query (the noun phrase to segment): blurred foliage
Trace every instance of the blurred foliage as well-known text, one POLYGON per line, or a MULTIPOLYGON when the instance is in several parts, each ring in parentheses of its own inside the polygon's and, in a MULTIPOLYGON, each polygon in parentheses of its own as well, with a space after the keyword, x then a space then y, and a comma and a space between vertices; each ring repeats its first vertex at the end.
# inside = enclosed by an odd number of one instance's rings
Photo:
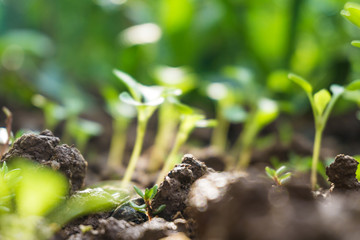
MULTIPOLYGON (((157 78, 156 73, 160 66, 185 67, 193 72, 193 78, 199 79, 194 84, 199 86, 214 79, 209 77, 212 73, 220 73, 223 67, 229 65, 246 67, 255 77, 255 81, 262 84, 266 83, 274 96, 280 98, 294 93, 291 86, 284 81, 284 70, 291 70, 317 82, 311 83, 318 89, 331 83, 345 84, 351 69, 360 69, 359 61, 355 61, 351 64, 348 57, 355 58, 354 52, 348 42, 356 33, 339 14, 345 2, 341 0, 322 0, 316 1, 294 0, 259 0, 255 1, 237 0, 186 0, 182 1, 170 0, 149 1, 137 0, 50 1, 32 0, 2 0, 0 4, 0 54, 1 58, 0 79, 0 95, 3 100, 15 100, 28 106, 31 93, 40 93, 64 105, 66 100, 82 100, 84 110, 93 108, 95 100, 90 93, 98 93, 98 86, 110 85, 116 88, 122 88, 110 73, 113 68, 118 68, 128 73, 145 84, 154 84, 157 78)), ((222 80, 220 75, 216 80, 222 80)))

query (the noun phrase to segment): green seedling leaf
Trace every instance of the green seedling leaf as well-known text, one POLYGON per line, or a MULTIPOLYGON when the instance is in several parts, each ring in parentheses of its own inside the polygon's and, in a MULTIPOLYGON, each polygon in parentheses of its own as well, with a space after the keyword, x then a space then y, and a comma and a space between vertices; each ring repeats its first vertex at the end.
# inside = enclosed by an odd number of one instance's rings
POLYGON ((155 196, 157 194, 158 186, 159 185, 155 184, 152 189, 152 193, 149 199, 152 200, 155 196))
POLYGON ((0 206, 0 214, 1 212, 8 213, 10 212, 10 209, 4 206, 0 206))
POLYGON ((157 106, 163 103, 164 102, 164 98, 162 97, 155 99, 151 101, 145 102, 144 103, 137 101, 127 92, 122 92, 119 97, 121 101, 122 101, 130 105, 137 106, 135 107, 148 106, 157 106))
POLYGON ((254 119, 257 123, 257 126, 260 128, 270 123, 276 119, 279 113, 279 109, 277 103, 274 101, 269 99, 263 98, 258 103, 258 108, 257 113, 254 119))
POLYGON ((355 80, 351 82, 351 83, 346 86, 346 90, 351 91, 360 90, 360 79, 356 80, 355 80))
POLYGON ((318 92, 314 94, 314 103, 318 114, 321 115, 322 115, 327 105, 330 101, 331 100, 331 96, 329 92, 325 89, 323 89, 318 92))
POLYGON ((138 187, 134 186, 133 187, 135 191, 140 197, 144 199, 144 194, 138 187))
POLYGON ((163 204, 157 208, 153 213, 153 215, 157 215, 158 214, 165 209, 166 205, 164 204, 163 204))
POLYGON ((181 114, 193 114, 194 110, 191 107, 180 102, 176 97, 170 96, 171 97, 167 97, 167 101, 168 101, 175 106, 176 110, 181 114))
POLYGON ((360 40, 354 40, 351 42, 351 46, 352 45, 356 47, 360 48, 360 40))
POLYGON ((308 81, 301 77, 297 75, 290 73, 288 76, 290 80, 291 80, 297 84, 301 87, 302 87, 305 92, 311 94, 313 90, 312 86, 311 85, 308 81))
POLYGON ((291 173, 289 172, 287 173, 286 173, 280 177, 279 178, 280 183, 283 184, 290 179, 291 175, 291 173))
POLYGON ((360 5, 357 3, 349 2, 345 4, 344 8, 341 12, 341 15, 348 19, 348 20, 354 24, 358 27, 360 27, 360 5))
POLYGON ((330 91, 332 92, 333 96, 334 97, 340 95, 344 93, 345 89, 344 87, 336 84, 332 84, 330 87, 330 91))
POLYGON ((273 169, 269 167, 265 167, 265 171, 268 176, 272 179, 274 179, 272 178, 276 175, 276 171, 273 169))
POLYGON ((285 171, 286 167, 284 166, 279 167, 276 171, 276 175, 279 176, 285 171))
POLYGON ((125 83, 129 89, 130 92, 132 96, 136 101, 140 102, 141 100, 141 92, 139 88, 139 85, 136 80, 135 80, 129 75, 124 72, 120 71, 121 70, 114 69, 113 71, 114 75, 125 83))
POLYGON ((145 200, 147 201, 151 199, 150 198, 153 193, 153 188, 149 189, 146 188, 145 190, 144 199, 145 200))
POLYGON ((142 213, 146 214, 146 205, 144 204, 139 206, 134 203, 131 201, 129 201, 129 205, 135 210, 142 213))
POLYGON ((16 195, 15 200, 18 213, 22 216, 43 216, 61 202, 63 197, 68 193, 68 181, 63 175, 46 168, 43 168, 28 162, 23 161, 16 164, 21 170, 22 180, 16 185, 15 192, 16 195))

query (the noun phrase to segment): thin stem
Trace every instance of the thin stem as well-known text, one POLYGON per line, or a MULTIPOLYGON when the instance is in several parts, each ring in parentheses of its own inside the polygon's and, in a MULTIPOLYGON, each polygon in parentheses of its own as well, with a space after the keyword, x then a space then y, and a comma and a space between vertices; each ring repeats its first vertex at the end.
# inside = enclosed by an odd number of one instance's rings
POLYGON ((177 157, 178 151, 179 153, 180 148, 186 141, 192 129, 189 129, 189 131, 182 131, 180 126, 180 129, 176 137, 176 139, 173 147, 168 157, 165 162, 165 164, 162 169, 160 173, 156 182, 159 185, 163 179, 163 178, 176 164, 178 160, 177 157))
POLYGON ((121 185, 122 188, 128 187, 127 186, 131 179, 133 174, 142 149, 143 141, 145 134, 148 118, 144 118, 140 116, 140 112, 138 116, 137 135, 134 148, 128 165, 124 176, 121 185))
POLYGON ((108 159, 108 166, 112 168, 117 168, 121 166, 122 164, 123 154, 125 149, 126 143, 126 130, 128 125, 128 121, 125 119, 120 118, 122 119, 117 119, 113 120, 113 134, 110 147, 108 159))
POLYGON ((315 133, 314 145, 313 150, 312 162, 311 179, 311 186, 312 190, 314 190, 316 189, 317 179, 317 167, 319 159, 320 151, 321 147, 321 143, 323 128, 323 126, 316 126, 315 133))
POLYGON ((10 143, 11 133, 12 125, 12 121, 13 119, 11 111, 8 108, 4 107, 2 109, 3 111, 6 115, 6 128, 8 137, 7 138, 6 142, 2 148, 1 149, 0 154, 0 158, 1 158, 8 148, 10 143))
POLYGON ((156 172, 161 166, 164 162, 166 153, 167 153, 173 140, 175 134, 175 130, 178 122, 178 114, 174 110, 172 106, 168 103, 161 106, 159 110, 159 119, 158 130, 155 141, 155 144, 151 153, 151 157, 149 162, 148 167, 149 172, 156 172))
POLYGON ((216 128, 214 128, 211 140, 211 145, 217 149, 218 151, 223 152, 225 151, 227 143, 227 136, 229 127, 229 123, 225 118, 222 113, 222 108, 220 103, 218 103, 216 107, 216 116, 217 124, 216 128))

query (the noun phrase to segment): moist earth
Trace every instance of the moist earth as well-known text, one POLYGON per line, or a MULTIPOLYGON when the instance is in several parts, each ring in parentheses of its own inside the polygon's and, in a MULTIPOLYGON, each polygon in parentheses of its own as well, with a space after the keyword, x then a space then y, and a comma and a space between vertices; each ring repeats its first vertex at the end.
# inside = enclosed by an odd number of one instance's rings
POLYGON ((87 163, 79 151, 74 147, 64 144, 60 144, 60 139, 54 136, 50 130, 45 130, 38 134, 25 134, 15 141, 12 148, 1 158, 1 161, 10 161, 17 158, 24 158, 33 160, 43 165, 48 166, 55 170, 62 172, 68 179, 71 192, 77 191, 83 187, 87 167, 87 163))

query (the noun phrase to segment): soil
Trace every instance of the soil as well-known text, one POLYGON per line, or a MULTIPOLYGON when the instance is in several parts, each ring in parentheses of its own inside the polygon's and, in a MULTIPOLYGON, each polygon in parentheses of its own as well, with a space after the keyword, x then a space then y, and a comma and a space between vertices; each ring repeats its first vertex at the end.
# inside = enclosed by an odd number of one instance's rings
MULTIPOLYGON (((352 240, 358 239, 360 235, 359 221, 360 217, 360 184, 356 178, 356 173, 358 162, 350 156, 342 154, 336 156, 335 161, 325 170, 331 185, 331 189, 313 192, 307 183, 295 176, 285 186, 275 186, 271 180, 260 176, 264 176, 264 172, 258 172, 254 169, 249 169, 248 173, 236 173, 213 170, 190 154, 185 154, 180 165, 176 165, 168 174, 160 185, 157 194, 151 203, 154 209, 165 203, 166 208, 149 222, 147 216, 134 210, 126 203, 109 212, 93 214, 76 219, 62 228, 51 240, 73 240, 118 239, 122 240, 145 239, 149 240, 156 239, 224 239, 279 240, 286 239, 335 240, 339 239, 352 240)), ((18 139, 8 153, 3 156, 2 161, 8 161, 18 157, 28 158, 61 172, 69 179, 72 192, 76 192, 83 187, 87 163, 77 149, 61 143, 50 131, 46 130, 38 134, 27 134, 18 139)), ((130 200, 139 205, 143 204, 143 199, 138 198, 130 200)), ((204 154, 203 160, 211 158, 211 154, 204 154)), ((208 160, 213 163, 221 161, 221 156, 217 156, 216 161, 208 160)), ((222 166, 217 163, 213 166, 222 166)))
POLYGON ((65 144, 60 144, 60 139, 54 136, 52 132, 48 130, 44 130, 39 134, 25 134, 14 142, 13 147, 1 158, 1 162, 5 161, 10 162, 14 159, 19 158, 26 158, 37 162, 43 165, 48 166, 63 173, 69 180, 70 191, 73 192, 81 189, 84 185, 84 181, 87 167, 87 163, 79 151, 74 147, 69 146, 65 144))

